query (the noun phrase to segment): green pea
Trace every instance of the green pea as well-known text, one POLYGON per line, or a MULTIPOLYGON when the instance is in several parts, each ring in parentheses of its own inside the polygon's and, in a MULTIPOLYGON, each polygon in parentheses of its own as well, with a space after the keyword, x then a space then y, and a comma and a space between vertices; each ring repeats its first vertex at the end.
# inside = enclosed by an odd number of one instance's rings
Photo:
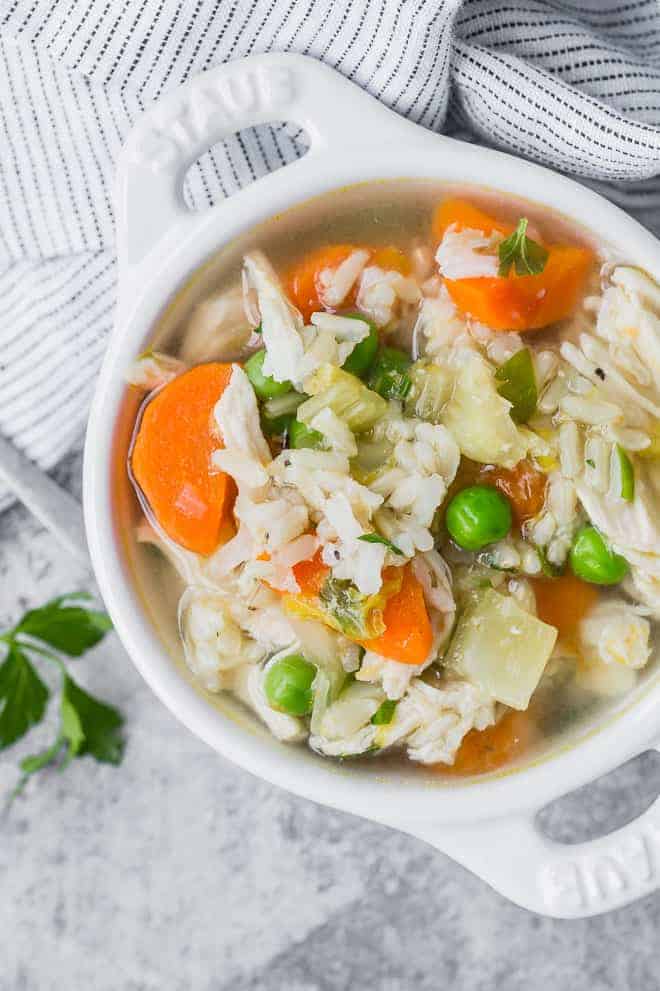
POLYGON ((342 314, 351 319, 360 320, 369 325, 369 334, 357 344, 342 366, 344 370, 362 378, 372 365, 378 349, 379 338, 377 329, 374 323, 358 313, 342 314))
POLYGON ((412 360, 404 352, 394 348, 385 347, 381 350, 372 367, 368 381, 369 387, 386 399, 392 399, 405 400, 413 384, 408 372, 412 360))
POLYGON ((300 654, 292 654, 278 659, 269 666, 264 679, 264 691, 270 708, 296 716, 304 716, 311 712, 314 700, 312 686, 317 669, 300 654))
POLYGON ((265 400, 286 394, 292 389, 292 384, 288 381, 278 382, 271 376, 263 375, 263 365, 266 355, 265 349, 261 349, 253 354, 245 363, 244 369, 253 388, 259 399, 265 400))
POLYGON ((459 491, 451 500, 446 510, 445 523, 450 535, 458 546, 470 551, 478 551, 487 545, 504 538, 508 533, 512 524, 512 514, 509 501, 497 490, 491 486, 475 485, 459 491))
POLYGON ((569 559, 572 570, 576 576, 588 582, 600 585, 612 585, 621 582, 628 572, 628 565, 625 559, 610 548, 598 530, 590 525, 586 525, 578 531, 573 541, 569 559))
POLYGON ((318 449, 322 447, 324 442, 323 436, 320 432, 310 428, 297 419, 293 419, 290 424, 288 430, 288 446, 295 449, 307 448, 318 449))

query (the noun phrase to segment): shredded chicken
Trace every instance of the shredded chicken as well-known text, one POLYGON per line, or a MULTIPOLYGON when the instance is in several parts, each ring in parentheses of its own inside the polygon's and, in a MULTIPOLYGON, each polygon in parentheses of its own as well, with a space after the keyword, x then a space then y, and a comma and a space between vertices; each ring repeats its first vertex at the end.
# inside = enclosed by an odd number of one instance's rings
POLYGON ((493 700, 487 697, 474 685, 466 681, 447 682, 446 687, 436 688, 418 679, 412 683, 408 692, 397 707, 394 720, 383 734, 387 744, 404 738, 411 759, 428 764, 439 763, 452 764, 461 743, 467 732, 473 729, 482 730, 495 722, 495 706, 493 700))
POLYGON ((157 351, 150 350, 133 363, 126 377, 128 383, 149 392, 166 384, 187 369, 186 363, 181 360, 157 351))
POLYGON ((400 700, 408 690, 412 680, 420 675, 424 669, 433 659, 432 655, 423 665, 413 665, 405 664, 383 657, 373 651, 366 651, 359 670, 356 675, 356 679, 361 682, 380 684, 387 698, 391 700, 400 700))
POLYGON ((340 307, 343 303, 359 277, 369 259, 369 252, 364 250, 357 250, 352 253, 334 269, 324 269, 320 274, 319 279, 321 287, 320 293, 323 304, 330 310, 340 307))
POLYGON ((181 359, 191 365, 213 360, 228 361, 236 359, 247 345, 250 340, 252 329, 244 311, 242 292, 238 289, 231 289, 219 294, 210 296, 195 307, 189 319, 183 339, 181 350, 181 359))
POLYGON ((255 251, 245 255, 244 262, 248 287, 255 290, 261 317, 262 337, 267 354, 263 367, 264 375, 272 375, 277 382, 297 381, 299 372, 303 367, 304 348, 302 334, 304 324, 301 314, 286 297, 277 276, 263 252, 255 251))
POLYGON ((601 662, 607 664, 619 664, 634 669, 639 669, 645 666, 651 654, 650 643, 650 625, 640 608, 624 600, 605 600, 597 604, 580 623, 579 633, 580 641, 587 662, 601 662))
POLYGON ((445 232, 436 254, 436 259, 440 273, 443 277, 450 280, 497 276, 499 264, 497 253, 497 247, 502 238, 497 232, 486 236, 482 231, 466 228, 459 231, 455 225, 451 225, 445 232))

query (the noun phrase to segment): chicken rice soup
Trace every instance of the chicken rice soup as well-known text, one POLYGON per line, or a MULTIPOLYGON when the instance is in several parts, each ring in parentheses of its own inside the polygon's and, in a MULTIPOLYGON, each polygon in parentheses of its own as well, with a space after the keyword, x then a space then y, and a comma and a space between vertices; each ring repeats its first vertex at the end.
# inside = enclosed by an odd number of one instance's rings
POLYGON ((228 693, 253 712, 277 740, 305 745, 326 759, 391 755, 449 774, 478 775, 520 763, 601 722, 649 678, 660 595, 660 287, 577 227, 537 206, 477 190, 402 180, 369 184, 333 192, 274 218, 222 249, 177 293, 131 372, 128 399, 137 411, 127 467, 140 505, 133 543, 139 587, 159 626, 176 626, 180 652, 199 686, 208 693, 228 693))

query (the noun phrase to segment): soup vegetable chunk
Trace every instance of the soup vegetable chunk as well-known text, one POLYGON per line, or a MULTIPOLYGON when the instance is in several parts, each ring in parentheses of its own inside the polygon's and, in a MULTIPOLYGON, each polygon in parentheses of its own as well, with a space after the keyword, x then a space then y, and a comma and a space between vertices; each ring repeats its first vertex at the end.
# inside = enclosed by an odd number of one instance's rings
POLYGON ((176 356, 152 352, 137 361, 130 380, 145 391, 130 453, 129 470, 145 513, 139 536, 165 553, 183 584, 178 620, 186 662, 206 691, 234 693, 283 742, 305 742, 321 756, 343 758, 394 752, 457 774, 487 773, 526 753, 568 712, 629 691, 652 655, 654 624, 660 614, 660 289, 643 271, 621 264, 600 266, 596 252, 544 223, 445 197, 415 231, 406 231, 395 245, 380 243, 378 226, 366 223, 363 240, 304 244, 282 261, 248 249, 233 287, 202 301, 192 315, 176 356))

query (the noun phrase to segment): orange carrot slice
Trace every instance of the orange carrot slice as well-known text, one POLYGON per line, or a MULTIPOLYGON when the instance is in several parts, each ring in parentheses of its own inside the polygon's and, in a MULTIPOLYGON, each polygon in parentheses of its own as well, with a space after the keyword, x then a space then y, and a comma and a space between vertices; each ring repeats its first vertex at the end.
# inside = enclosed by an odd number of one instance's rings
POLYGON ((469 229, 478 230, 489 236, 493 231, 507 235, 513 230, 511 226, 497 220, 472 204, 468 201, 460 199, 449 199, 442 202, 435 210, 432 222, 432 230, 436 239, 440 241, 448 227, 455 225, 458 230, 469 229))
POLYGON ((504 277, 469 278, 445 281, 450 296, 459 309, 495 330, 509 330, 524 332, 540 329, 568 316, 577 303, 593 260, 591 253, 585 249, 568 246, 549 246, 549 258, 541 274, 519 276, 512 270, 504 277))
POLYGON ((411 262, 404 252, 394 246, 386 246, 373 249, 370 259, 369 264, 376 266, 386 271, 396 271, 405 276, 409 275, 412 269, 411 262))
POLYGON ((314 598, 318 596, 325 581, 332 570, 322 561, 322 552, 320 548, 311 559, 302 561, 293 566, 293 573, 300 590, 299 594, 306 598, 314 598))
MULTIPOLYGON (((383 581, 387 582, 394 577, 401 580, 400 588, 386 600, 382 616, 385 631, 379 636, 370 640, 358 641, 367 649, 373 650, 385 657, 404 663, 416 665, 425 661, 431 648, 433 638, 431 625, 424 598, 422 587, 408 564, 403 568, 387 568, 383 574, 383 581)), ((332 570, 322 562, 320 549, 313 558, 295 565, 293 571, 300 590, 295 599, 317 603, 323 585, 332 570)))
POLYGON ((402 569, 402 584, 399 592, 389 598, 382 613, 385 630, 380 636, 362 643, 364 647, 385 657, 405 664, 418 665, 425 661, 432 646, 433 634, 421 584, 415 576, 409 564, 402 569))
MULTIPOLYGON (((495 330, 531 331, 545 327, 569 315, 577 303, 593 261, 593 254, 585 248, 568 245, 547 245, 549 254, 544 270, 537 275, 517 275, 513 266, 506 277, 486 277, 445 280, 445 285, 453 301, 459 309, 495 330)), ((451 224, 455 224, 458 229, 473 228, 489 234, 495 231, 507 235, 513 231, 513 226, 504 224, 463 200, 448 200, 441 204, 434 213, 433 232, 440 239, 451 224)))
POLYGON ((510 710, 496 724, 481 731, 473 729, 465 736, 458 751, 453 765, 437 764, 437 770, 443 773, 461 776, 482 774, 494 771, 508 764, 528 748, 534 737, 534 726, 527 712, 510 710))
POLYGON ((558 629, 560 638, 574 645, 579 623, 597 601, 598 592, 593 585, 583 581, 570 573, 554 579, 534 579, 532 583, 535 593, 538 618, 558 629))
POLYGON ((211 463, 212 452, 223 445, 213 426, 213 409, 229 382, 232 370, 232 364, 210 363, 197 366, 172 380, 146 405, 131 456, 132 472, 156 519, 167 535, 183 548, 207 556, 233 534, 232 510, 235 497, 235 484, 228 475, 214 470, 211 463))

